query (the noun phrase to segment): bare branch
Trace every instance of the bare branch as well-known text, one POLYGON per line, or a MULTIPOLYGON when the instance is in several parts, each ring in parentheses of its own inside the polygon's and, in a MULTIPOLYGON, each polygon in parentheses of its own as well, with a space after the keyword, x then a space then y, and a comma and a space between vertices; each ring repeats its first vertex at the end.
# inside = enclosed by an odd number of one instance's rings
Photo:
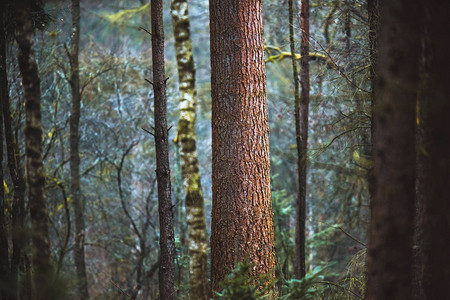
POLYGON ((154 86, 153 82, 152 82, 148 79, 145 78, 144 80, 146 81, 153 86, 154 86))
POLYGON ((137 28, 140 30, 142 30, 149 34, 151 37, 152 33, 150 31, 140 26, 140 27, 137 28))
POLYGON ((152 132, 148 130, 143 127, 142 126, 142 130, 143 130, 149 134, 153 136, 154 136, 154 132, 153 134, 152 132))

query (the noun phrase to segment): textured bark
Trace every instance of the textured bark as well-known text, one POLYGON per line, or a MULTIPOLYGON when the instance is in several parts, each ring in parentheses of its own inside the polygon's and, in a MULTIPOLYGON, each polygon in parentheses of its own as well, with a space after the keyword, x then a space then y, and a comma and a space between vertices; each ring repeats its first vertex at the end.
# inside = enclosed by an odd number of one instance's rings
MULTIPOLYGON (((262 4, 261 0, 210 0, 211 60, 212 114, 212 186, 213 198, 211 240, 211 279, 213 291, 220 291, 219 282, 235 267, 236 263, 247 258, 254 264, 251 275, 267 275, 268 281, 275 279, 275 254, 273 220, 270 184, 269 136, 264 55, 262 4)), ((273 296, 277 294, 272 288, 273 296)))
POLYGON ((10 269, 8 285, 10 299, 18 299, 18 275, 22 252, 24 245, 24 207, 25 185, 25 181, 19 165, 16 159, 19 155, 16 140, 13 133, 10 109, 10 103, 6 69, 6 53, 2 50, 3 59, 1 63, 5 66, 1 68, 1 83, 7 93, 2 94, 2 101, 1 101, 4 125, 5 142, 7 153, 8 166, 13 185, 12 193, 11 230, 12 251, 11 256, 10 269))
MULTIPOLYGON (((9 246, 6 217, 5 213, 6 211, 5 191, 3 183, 4 182, 3 159, 4 148, 3 147, 3 104, 0 107, 0 142, 1 140, 0 149, 0 299, 6 299, 7 295, 6 290, 8 286, 7 282, 9 279, 9 273, 10 269, 9 264, 9 255, 8 250, 9 246)), ((4 27, 5 7, 4 2, 0 2, 0 7, 0 81, 0 97, 1 105, 9 95, 6 68, 6 39, 4 27)))
POLYGON ((382 1, 381 6, 378 58, 378 79, 375 91, 376 103, 374 114, 375 120, 374 154, 375 158, 375 193, 371 205, 370 239, 368 253, 368 274, 367 299, 412 299, 412 256, 415 168, 415 123, 416 89, 418 81, 419 17, 416 3, 404 0, 398 1, 382 1))
POLYGON ((171 11, 175 42, 175 47, 178 71, 180 96, 180 116, 178 124, 178 140, 181 146, 181 165, 185 196, 185 203, 187 218, 189 245, 190 267, 190 297, 193 299, 208 299, 207 258, 207 237, 203 195, 199 171, 198 157, 196 147, 195 125, 196 109, 195 73, 190 34, 190 26, 187 0, 172 0, 171 5, 171 11))
POLYGON ((300 72, 300 80, 301 92, 300 97, 295 103, 296 136, 297 150, 298 187, 298 193, 296 201, 296 222, 295 249, 296 253, 295 266, 295 274, 297 278, 302 278, 306 275, 305 256, 305 234, 306 212, 307 159, 308 120, 309 108, 310 81, 309 76, 309 0, 303 0, 301 3, 301 19, 300 72))
POLYGON ((450 36, 450 21, 447 14, 450 9, 448 1, 433 0, 426 2, 425 7, 422 11, 426 17, 426 36, 429 49, 424 53, 428 69, 423 76, 426 80, 422 85, 423 107, 427 116, 424 120, 424 125, 427 129, 429 152, 424 154, 429 165, 423 175, 427 179, 424 183, 423 220, 422 250, 423 254, 423 273, 422 282, 424 294, 424 299, 446 299, 450 293, 450 268, 450 257, 448 253, 448 246, 450 242, 450 203, 448 195, 448 188, 450 184, 450 177, 448 173, 450 169, 450 119, 448 115, 450 108, 449 94, 450 90, 447 73, 450 67, 450 62, 445 58, 448 52, 441 42, 450 36))
POLYGON ((80 167, 79 144, 80 136, 79 132, 80 114, 81 97, 79 73, 79 63, 78 59, 79 53, 80 25, 80 0, 72 0, 72 27, 70 51, 70 76, 69 81, 71 89, 72 99, 72 103, 70 119, 70 162, 71 184, 71 195, 74 211, 74 247, 73 251, 76 273, 76 284, 77 288, 76 297, 79 299, 89 299, 86 272, 86 268, 84 250, 85 230, 84 219, 84 206, 81 198, 80 179, 80 167))
POLYGON ((32 48, 32 27, 30 13, 30 9, 31 1, 22 0, 15 3, 15 10, 17 18, 17 32, 16 37, 18 44, 18 60, 24 89, 26 120, 25 124, 26 178, 28 193, 30 216, 32 227, 33 254, 32 263, 35 270, 34 277, 34 291, 36 299, 48 299, 48 293, 53 280, 51 274, 49 236, 47 222, 48 217, 44 191, 45 180, 44 173, 42 153, 42 145, 41 102, 40 81, 37 66, 34 56, 34 51, 32 48))
MULTIPOLYGON (((374 133, 375 129, 374 118, 375 96, 375 92, 377 77, 376 71, 377 65, 378 38, 379 26, 379 7, 381 0, 368 0, 368 14, 369 30, 368 34, 369 40, 369 55, 370 71, 369 71, 371 91, 371 122, 370 145, 368 150, 366 153, 367 156, 373 159, 373 153, 374 133)), ((367 178, 369 194, 372 200, 374 192, 374 187, 373 166, 369 166, 367 173, 367 178)))
POLYGON ((162 0, 151 0, 152 51, 153 71, 154 104, 155 136, 156 151, 158 198, 158 205, 160 225, 160 253, 159 286, 161 299, 173 299, 174 295, 174 240, 173 217, 173 207, 171 201, 171 192, 170 171, 168 151, 167 109, 166 92, 166 86, 164 64, 164 44, 163 15, 162 0))

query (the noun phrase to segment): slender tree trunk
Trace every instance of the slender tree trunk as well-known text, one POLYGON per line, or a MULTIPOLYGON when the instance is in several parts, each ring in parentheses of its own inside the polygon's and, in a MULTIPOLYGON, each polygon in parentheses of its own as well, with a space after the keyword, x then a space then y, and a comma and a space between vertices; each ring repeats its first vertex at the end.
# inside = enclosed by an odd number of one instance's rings
POLYGON ((450 22, 448 18, 448 12, 450 8, 450 2, 433 0, 426 3, 422 11, 426 18, 426 37, 429 41, 425 46, 430 48, 424 53, 428 69, 424 75, 427 80, 422 84, 424 95, 423 99, 424 113, 429 114, 424 120, 424 125, 428 130, 429 152, 425 153, 429 166, 424 175, 427 179, 424 183, 423 224, 422 246, 423 256, 422 267, 423 265, 422 282, 425 299, 446 299, 450 294, 450 287, 448 283, 450 279, 450 257, 447 250, 450 242, 450 202, 448 196, 450 162, 449 156, 450 150, 450 120, 448 116, 450 109, 450 86, 448 82, 447 72, 450 68, 450 61, 441 58, 448 56, 446 48, 442 45, 444 39, 450 36, 450 22))
POLYGON ((71 184, 71 194, 74 211, 74 248, 73 253, 77 279, 77 299, 89 299, 86 271, 84 248, 85 233, 84 216, 84 206, 81 198, 80 181, 80 167, 79 144, 80 137, 79 133, 80 113, 81 98, 79 72, 79 63, 78 59, 79 55, 80 23, 80 0, 72 0, 72 27, 70 51, 70 76, 69 81, 72 94, 72 105, 70 119, 70 162, 71 184))
POLYGON ((17 19, 17 32, 16 37, 19 49, 18 54, 19 67, 22 75, 22 81, 24 89, 26 119, 25 126, 26 178, 28 193, 30 216, 32 227, 33 257, 32 262, 35 270, 34 279, 34 292, 37 299, 48 299, 48 293, 53 281, 51 274, 49 234, 47 223, 48 216, 46 206, 44 190, 45 182, 42 152, 42 145, 41 102, 40 82, 37 65, 34 56, 34 51, 32 48, 32 28, 30 12, 31 1, 22 0, 15 3, 15 8, 17 19))
POLYGON ((296 131, 298 180, 298 193, 296 201, 296 234, 295 239, 296 247, 295 274, 297 278, 302 278, 306 275, 305 256, 305 234, 306 212, 307 162, 308 117, 309 111, 309 94, 310 90, 309 67, 309 0, 303 0, 301 3, 301 39, 300 52, 301 56, 300 61, 300 79, 301 93, 300 98, 296 98, 295 107, 296 131))
POLYGON ((189 243, 190 267, 190 296, 194 299, 208 299, 207 258, 207 237, 203 195, 199 171, 198 157, 196 147, 195 123, 196 109, 195 72, 190 36, 190 26, 187 0, 172 0, 171 5, 172 20, 175 40, 175 48, 177 61, 180 93, 180 116, 178 124, 178 137, 181 147, 181 165, 185 194, 185 202, 187 218, 189 243))
MULTIPOLYGON (((213 198, 211 240, 211 279, 213 291, 220 291, 219 284, 238 262, 248 258, 254 265, 251 275, 266 275, 269 282, 275 278, 275 253, 273 219, 270 184, 269 131, 266 92, 266 79, 264 59, 264 44, 262 12, 262 0, 210 0, 212 117, 212 184, 213 198)), ((270 291, 275 298, 276 292, 274 288, 270 291)))
MULTIPOLYGON (((382 0, 368 0, 368 14, 369 30, 368 34, 369 40, 369 55, 370 71, 369 71, 371 91, 371 123, 370 142, 369 149, 366 154, 373 159, 373 155, 374 133, 375 129, 374 118, 375 96, 375 92, 377 77, 376 71, 377 65, 378 38, 379 26, 379 5, 382 0)), ((373 198, 374 190, 374 180, 373 173, 374 171, 372 165, 367 172, 367 177, 369 194, 371 199, 373 198)))
MULTIPOLYGON (((7 292, 10 268, 9 265, 9 245, 7 229, 6 214, 5 216, 6 209, 5 192, 3 182, 4 182, 3 161, 3 152, 4 154, 3 145, 3 104, 0 108, 0 142, 1 140, 0 149, 0 299, 7 299, 7 292)), ((1 104, 6 101, 9 94, 6 67, 6 44, 5 21, 4 23, 5 15, 5 5, 3 1, 0 4, 0 77, 0 98, 1 104)))
POLYGON ((424 208, 426 205, 426 190, 429 185, 429 180, 433 177, 430 173, 430 162, 429 158, 430 148, 429 115, 428 106, 428 102, 433 100, 432 87, 432 83, 430 79, 431 46, 429 32, 429 12, 427 10, 422 22, 421 33, 421 49, 419 70, 420 82, 418 91, 417 104, 418 112, 417 110, 416 155, 416 187, 415 212, 413 257, 414 261, 413 272, 413 293, 414 299, 425 299, 423 292, 422 281, 424 268, 423 264, 424 260, 423 254, 424 228, 424 208))
POLYGON ((25 242, 24 219, 24 210, 25 182, 24 177, 16 158, 20 156, 12 128, 9 93, 6 69, 6 53, 2 51, 3 61, 4 67, 1 68, 2 75, 1 83, 6 92, 3 96, 1 101, 4 125, 4 132, 6 148, 7 152, 8 166, 13 185, 12 193, 11 232, 12 249, 8 287, 10 292, 9 297, 13 300, 18 298, 18 282, 19 266, 21 262, 22 251, 25 242))
POLYGON ((159 286, 161 299, 173 299, 174 295, 174 247, 173 208, 171 200, 171 192, 170 171, 168 151, 168 139, 167 116, 166 84, 164 64, 164 42, 163 15, 162 0, 151 0, 152 51, 153 71, 154 104, 155 136, 156 151, 158 198, 160 229, 160 253, 159 286))
POLYGON ((375 90, 376 104, 374 112, 375 118, 374 154, 375 162, 375 193, 371 205, 370 239, 368 253, 368 274, 367 299, 412 299, 412 248, 415 182, 415 127, 416 89, 418 81, 419 29, 419 12, 416 2, 397 0, 381 2, 379 46, 378 51, 377 85, 375 90))

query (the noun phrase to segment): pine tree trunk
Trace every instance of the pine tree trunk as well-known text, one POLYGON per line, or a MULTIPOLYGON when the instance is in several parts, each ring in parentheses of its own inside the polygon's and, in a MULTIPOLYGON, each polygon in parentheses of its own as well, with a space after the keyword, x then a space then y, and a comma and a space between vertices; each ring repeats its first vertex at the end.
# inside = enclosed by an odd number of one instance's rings
POLYGON ((306 207, 307 167, 307 150, 308 128, 309 100, 310 85, 309 72, 309 0, 303 0, 301 3, 301 39, 300 52, 301 56, 300 61, 300 80, 301 92, 300 97, 295 103, 296 134, 297 152, 298 186, 298 193, 296 201, 296 232, 295 241, 296 247, 295 274, 297 278, 303 278, 306 273, 305 258, 306 254, 305 251, 306 207))
POLYGON ((162 0, 151 0, 152 51, 153 71, 154 104, 155 138, 156 150, 158 198, 158 203, 160 226, 160 253, 159 286, 161 299, 173 299, 174 295, 174 247, 173 208, 171 200, 171 192, 170 171, 168 151, 168 139, 167 116, 166 86, 164 64, 164 42, 163 15, 162 0))
POLYGON ((18 44, 18 60, 24 89, 26 120, 25 124, 26 178, 28 193, 30 216, 32 227, 33 257, 32 261, 34 269, 34 292, 37 300, 47 299, 49 290, 53 282, 51 274, 49 235, 47 221, 48 217, 44 191, 45 180, 43 164, 42 147, 41 101, 40 82, 37 66, 34 56, 34 51, 32 48, 32 28, 30 12, 31 1, 22 0, 15 3, 15 10, 17 18, 17 32, 16 37, 18 44))
MULTIPOLYGON (((238 262, 248 258, 254 265, 251 275, 267 275, 269 280, 275 279, 275 253, 273 219, 270 183, 269 136, 264 55, 264 44, 262 12, 262 0, 210 0, 212 117, 212 184, 213 198, 211 240, 211 279, 213 291, 219 291, 219 284, 238 262)), ((272 295, 276 297, 276 291, 271 289, 272 295)))
POLYGON ((412 299, 412 248, 415 182, 415 127, 416 89, 418 81, 419 16, 416 2, 402 1, 382 1, 381 7, 377 73, 378 79, 375 91, 376 105, 374 109, 375 123, 374 150, 375 193, 371 205, 370 239, 368 253, 368 272, 367 299, 412 299))
POLYGON ((175 42, 175 48, 177 61, 180 93, 180 116, 178 124, 178 140, 181 146, 181 165, 185 194, 185 202, 187 218, 189 245, 190 267, 190 296, 194 299, 208 299, 207 258, 207 236, 203 196, 199 171, 198 157, 196 147, 195 123, 196 109, 195 72, 190 36, 190 26, 187 0, 172 0, 171 5, 171 11, 175 42))
POLYGON ((79 53, 80 25, 80 0, 72 0, 72 27, 70 51, 70 76, 69 81, 72 94, 72 105, 70 119, 70 162, 71 184, 71 195, 74 211, 74 248, 73 252, 77 279, 77 299, 89 299, 87 281, 84 248, 85 233, 84 218, 84 206, 81 198, 80 181, 80 167, 79 144, 80 137, 79 133, 80 113, 81 98, 79 72, 79 63, 78 59, 79 53))

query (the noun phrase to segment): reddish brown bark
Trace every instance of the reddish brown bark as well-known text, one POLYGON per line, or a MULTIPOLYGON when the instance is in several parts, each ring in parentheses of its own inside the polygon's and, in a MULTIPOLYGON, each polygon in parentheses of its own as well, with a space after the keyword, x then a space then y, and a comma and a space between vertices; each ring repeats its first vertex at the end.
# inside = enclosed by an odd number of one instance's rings
POLYGON ((307 159, 308 122, 310 90, 309 67, 309 0, 303 0, 301 3, 301 39, 300 52, 301 56, 300 61, 300 85, 301 89, 300 98, 295 104, 296 133, 297 153, 298 185, 298 193, 296 201, 296 232, 295 241, 296 245, 295 274, 297 278, 302 278, 306 275, 305 255, 305 234, 306 212, 307 159))
POLYGON ((274 238, 270 183, 269 137, 266 92, 266 84, 262 16, 262 2, 258 0, 210 0, 212 112, 212 184, 213 198, 211 240, 211 279, 213 292, 221 290, 219 284, 238 262, 247 258, 254 263, 252 274, 268 274, 268 280, 274 280, 275 257, 274 238))
POLYGON ((399 1, 382 1, 381 6, 378 58, 378 78, 375 93, 376 100, 374 109, 375 123, 374 149, 375 169, 375 191, 371 206, 370 239, 368 253, 368 274, 367 299, 410 299, 412 295, 412 248, 415 170, 415 124, 416 88, 418 80, 419 16, 416 2, 401 0, 399 1))
POLYGON ((160 253, 159 286, 161 299, 173 299, 174 295, 174 240, 173 217, 173 208, 171 200, 171 191, 170 172, 168 150, 168 142, 166 86, 164 63, 164 42, 163 15, 162 0, 151 0, 152 50, 153 74, 154 102, 155 100, 154 109, 156 156, 157 169, 156 169, 158 192, 158 203, 160 226, 160 253))

